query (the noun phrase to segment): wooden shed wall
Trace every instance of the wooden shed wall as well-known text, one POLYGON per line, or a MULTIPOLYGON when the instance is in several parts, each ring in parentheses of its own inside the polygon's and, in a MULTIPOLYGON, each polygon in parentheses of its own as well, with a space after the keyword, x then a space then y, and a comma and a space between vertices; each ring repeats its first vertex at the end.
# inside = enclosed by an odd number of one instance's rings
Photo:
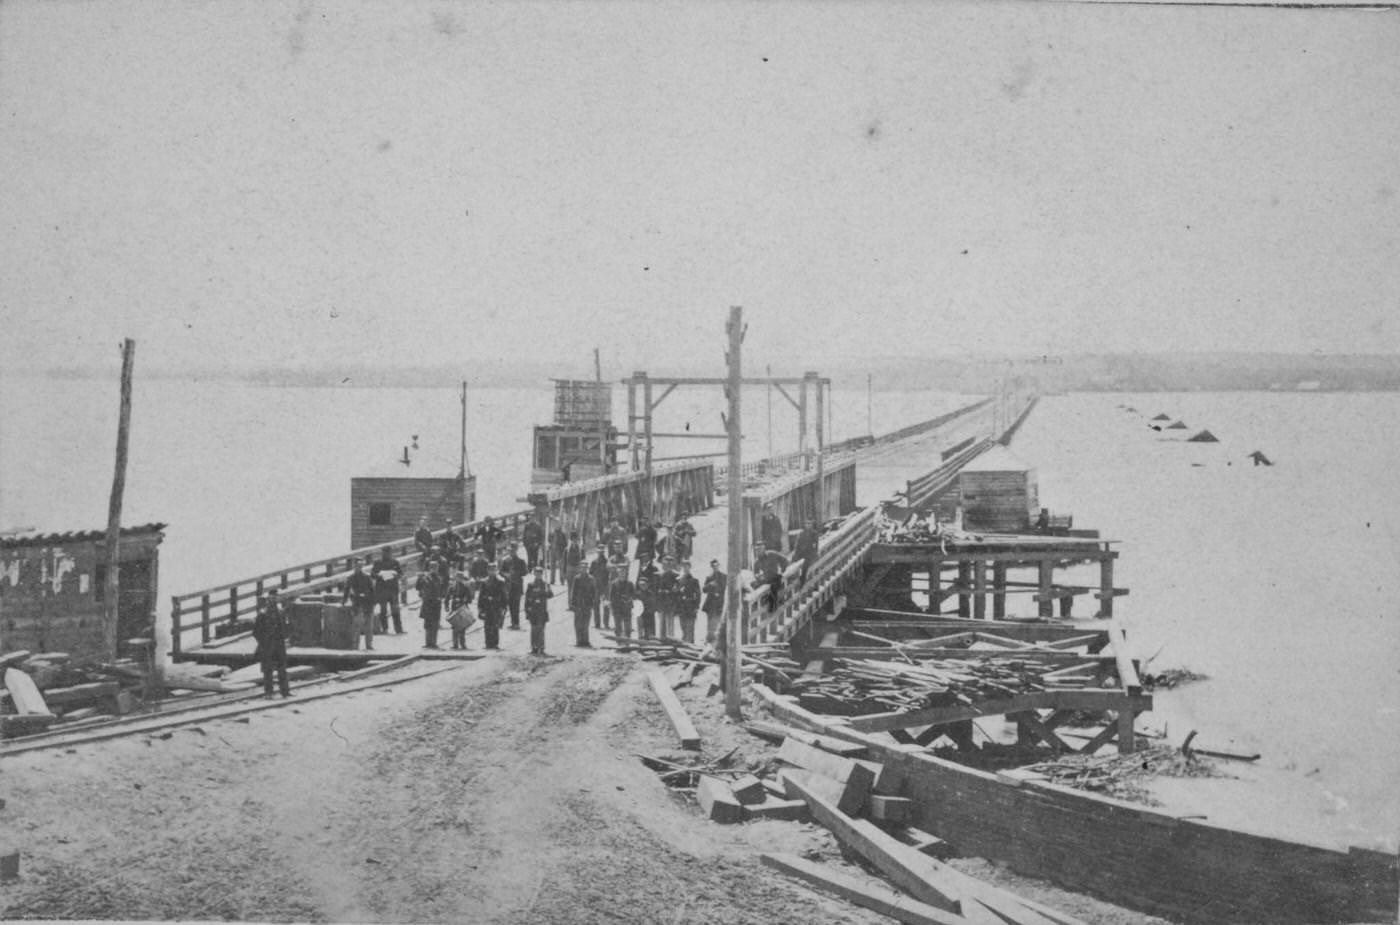
POLYGON ((965 528, 973 530, 1015 531, 1027 528, 1033 520, 1039 504, 1034 470, 1016 471, 964 471, 959 474, 959 497, 963 507, 965 528))
POLYGON ((356 478, 351 480, 351 545, 353 549, 406 539, 414 533, 421 517, 427 516, 431 529, 440 529, 446 516, 455 525, 475 520, 475 477, 468 477, 465 481, 454 478, 356 478), (369 525, 370 503, 390 503, 390 519, 387 525, 369 525), (464 515, 464 491, 468 502, 464 515))
MULTIPOLYGON (((24 649, 39 652, 65 652, 77 659, 112 660, 118 653, 105 651, 103 584, 105 573, 105 540, 84 539, 75 541, 0 549, 0 652, 24 649)), ((153 626, 158 576, 158 546, 164 536, 157 534, 123 535, 119 547, 119 609, 118 644, 124 638, 150 634, 153 626)))

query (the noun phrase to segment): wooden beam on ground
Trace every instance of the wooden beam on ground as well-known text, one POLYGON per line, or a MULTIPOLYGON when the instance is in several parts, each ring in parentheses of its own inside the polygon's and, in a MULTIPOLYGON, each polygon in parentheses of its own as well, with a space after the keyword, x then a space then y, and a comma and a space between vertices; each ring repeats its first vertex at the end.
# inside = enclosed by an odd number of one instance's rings
POLYGON ((912 800, 902 797, 872 794, 868 799, 867 811, 871 818, 877 821, 892 823, 902 823, 908 820, 912 811, 912 800))
POLYGON ((355 671, 336 674, 335 680, 342 682, 356 680, 368 676, 406 666, 420 659, 420 655, 412 654, 390 661, 383 661, 355 671))
POLYGON ((884 832, 872 822, 848 816, 836 806, 796 781, 795 788, 807 803, 815 819, 830 830, 837 839, 879 869, 890 879, 915 898, 954 915, 964 915, 962 895, 946 872, 948 868, 940 862, 923 855, 884 832))
POLYGON ((858 785, 840 782, 821 774, 797 768, 786 768, 778 772, 778 778, 784 789, 784 796, 789 799, 803 799, 803 792, 816 793, 845 813, 853 815, 861 811, 869 794, 869 790, 858 785))
POLYGON ((741 823, 745 817, 744 808, 735 796, 726 782, 714 777, 703 775, 698 780, 696 795, 701 808, 709 820, 723 824, 741 823))
POLYGON ((681 748, 698 751, 701 747, 701 739, 691 720, 675 694, 665 676, 656 667, 650 667, 647 672, 652 687, 663 709, 667 714, 680 740, 681 748))
POLYGON ((790 738, 842 757, 853 758, 865 757, 869 750, 862 745, 837 739, 769 721, 751 721, 744 724, 745 729, 752 734, 780 745, 784 739, 790 738))
POLYGON ((33 715, 52 715, 43 696, 38 689, 33 679, 26 673, 17 668, 10 667, 4 670, 4 684, 10 695, 17 713, 33 715))
POLYGON ((1078 689, 1048 689, 1009 698, 983 701, 967 705, 846 717, 846 724, 858 732, 876 732, 944 724, 991 715, 1003 715, 1044 708, 1117 711, 1121 709, 1151 709, 1152 698, 1147 695, 1131 697, 1118 690, 1078 689))
POLYGON ((741 804, 747 806, 763 803, 766 798, 766 789, 760 779, 751 774, 739 778, 730 783, 729 787, 736 800, 741 804))
POLYGON ((117 681, 87 683, 61 688, 53 688, 43 693, 46 704, 55 705, 83 702, 115 696, 120 689, 120 685, 117 681))
POLYGON ((777 756, 779 760, 793 766, 818 773, 842 783, 861 788, 867 794, 873 790, 878 774, 871 768, 880 766, 836 755, 794 739, 787 739, 783 743, 777 756))
POLYGON ((809 818, 810 813, 805 801, 770 797, 763 802, 755 805, 749 805, 745 807, 746 817, 750 819, 768 819, 788 821, 804 821, 809 818))
POLYGON ((908 925, 966 925, 967 920, 960 915, 948 912, 929 904, 915 901, 869 878, 858 878, 790 854, 763 854, 761 858, 762 863, 785 874, 795 877, 862 907, 868 908, 908 925))

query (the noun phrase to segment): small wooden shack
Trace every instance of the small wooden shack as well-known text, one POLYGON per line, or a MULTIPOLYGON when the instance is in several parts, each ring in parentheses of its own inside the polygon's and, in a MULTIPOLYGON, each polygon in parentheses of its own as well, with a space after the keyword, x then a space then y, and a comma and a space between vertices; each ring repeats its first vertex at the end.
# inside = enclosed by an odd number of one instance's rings
POLYGON ((427 517, 430 528, 437 531, 448 518, 455 525, 475 520, 476 480, 474 476, 449 475, 437 473, 430 475, 410 475, 381 473, 351 479, 351 547, 356 549, 405 539, 414 533, 422 517, 427 517))
POLYGON ((1004 446, 995 445, 966 465, 958 474, 958 497, 963 510, 965 528, 973 531, 1018 532, 1028 530, 1039 509, 1038 488, 1035 470, 1023 462, 1004 446))
MULTIPOLYGON (((104 591, 107 571, 105 530, 0 538, 0 653, 24 649, 36 652, 66 652, 76 660, 112 661, 120 654, 106 651, 104 591)), ((115 635, 119 648, 123 640, 153 637, 157 595, 158 553, 165 524, 154 523, 122 529, 118 552, 118 627, 115 635)))
POLYGON ((615 472, 617 431, 611 424, 612 383, 592 380, 555 380, 554 419, 553 424, 536 426, 533 433, 533 453, 532 484, 538 487, 591 478, 615 472))

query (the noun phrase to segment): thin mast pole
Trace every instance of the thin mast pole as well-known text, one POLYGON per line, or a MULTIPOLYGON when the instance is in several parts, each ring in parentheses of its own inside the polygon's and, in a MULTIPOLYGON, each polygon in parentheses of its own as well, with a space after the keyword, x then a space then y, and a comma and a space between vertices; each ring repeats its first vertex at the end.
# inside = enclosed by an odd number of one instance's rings
POLYGON ((728 325, 728 468, 727 472, 728 584, 725 615, 725 672, 727 685, 725 693, 726 714, 733 720, 741 719, 741 698, 742 604, 739 575, 744 562, 744 521, 741 438, 742 383, 741 348, 743 337, 742 308, 734 305, 730 310, 728 325))
POLYGON ((129 338, 123 341, 119 417, 114 476, 109 501, 109 514, 105 544, 106 568, 104 586, 104 609, 103 642, 106 657, 114 660, 117 655, 119 608, 119 544, 121 519, 128 451, 135 341, 129 338))

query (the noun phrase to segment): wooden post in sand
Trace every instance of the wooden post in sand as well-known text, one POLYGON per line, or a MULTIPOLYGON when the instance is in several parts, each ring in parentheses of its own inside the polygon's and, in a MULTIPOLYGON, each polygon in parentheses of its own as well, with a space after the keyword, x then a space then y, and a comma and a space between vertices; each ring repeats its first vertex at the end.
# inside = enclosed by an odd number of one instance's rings
POLYGON ((105 544, 105 561, 103 645, 105 657, 114 661, 117 657, 117 645, 119 610, 119 539, 128 449, 133 367, 135 341, 127 337, 122 345, 122 369, 120 387, 120 404, 114 477, 109 502, 109 513, 105 544))
POLYGON ((741 402, 742 381, 741 350, 743 338, 742 307, 732 306, 728 322, 727 386, 728 400, 727 428, 728 434, 727 507, 728 551, 727 555, 728 585, 725 606, 725 702, 727 715, 734 720, 741 720, 741 654, 743 641, 742 624, 742 591, 739 574, 745 560, 743 519, 746 515, 743 504, 741 402))

